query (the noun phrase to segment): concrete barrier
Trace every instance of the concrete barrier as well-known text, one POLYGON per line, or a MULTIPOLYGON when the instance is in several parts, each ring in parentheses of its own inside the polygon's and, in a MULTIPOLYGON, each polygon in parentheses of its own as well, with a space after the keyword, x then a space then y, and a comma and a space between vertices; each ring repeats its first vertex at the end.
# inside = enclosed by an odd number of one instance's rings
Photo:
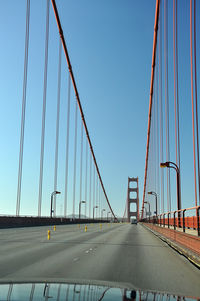
POLYGON ((57 225, 74 224, 78 224, 99 223, 106 223, 107 221, 105 220, 81 219, 63 218, 59 217, 55 218, 45 217, 31 217, 23 216, 25 217, 19 216, 20 217, 12 216, 0 216, 0 228, 4 228, 25 227, 41 226, 50 225, 57 225))

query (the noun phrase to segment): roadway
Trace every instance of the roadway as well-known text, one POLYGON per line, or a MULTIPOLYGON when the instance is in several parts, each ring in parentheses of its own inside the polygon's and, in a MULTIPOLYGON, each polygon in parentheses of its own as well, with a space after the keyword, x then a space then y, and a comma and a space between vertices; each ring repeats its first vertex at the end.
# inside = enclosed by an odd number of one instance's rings
POLYGON ((200 270, 195 267, 185 258, 177 253, 166 244, 141 225, 119 224, 111 225, 107 224, 103 224, 101 230, 99 224, 89 225, 86 233, 83 224, 80 228, 76 225, 57 226, 55 233, 52 227, 40 227, 5 229, 0 229, 0 282, 13 281, 24 281, 63 280, 80 283, 91 283, 96 284, 100 283, 112 284, 149 290, 200 297, 200 270), (51 229, 51 240, 47 240, 47 229, 51 229))

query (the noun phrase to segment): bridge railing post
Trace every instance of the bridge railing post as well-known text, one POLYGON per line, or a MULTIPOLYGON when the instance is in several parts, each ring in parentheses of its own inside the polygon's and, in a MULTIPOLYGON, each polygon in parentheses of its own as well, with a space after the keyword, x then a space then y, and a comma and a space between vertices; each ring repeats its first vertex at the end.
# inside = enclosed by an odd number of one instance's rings
POLYGON ((174 211, 173 216, 174 214, 173 218, 174 216, 174 230, 176 230, 176 211, 174 211))
POLYGON ((166 214, 168 215, 168 229, 169 227, 169 217, 170 213, 166 214))
POLYGON ((200 235, 200 205, 197 209, 197 233, 199 237, 200 235))
POLYGON ((163 214, 163 227, 165 227, 165 214, 163 214))
POLYGON ((183 212, 183 217, 182 215, 183 223, 183 232, 185 232, 185 213, 186 209, 184 209, 183 212))

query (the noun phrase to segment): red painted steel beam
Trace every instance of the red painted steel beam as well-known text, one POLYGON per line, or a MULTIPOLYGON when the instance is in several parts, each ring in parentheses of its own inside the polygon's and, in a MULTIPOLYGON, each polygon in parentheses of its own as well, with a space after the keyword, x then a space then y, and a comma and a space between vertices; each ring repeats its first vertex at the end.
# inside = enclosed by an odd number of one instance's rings
POLYGON ((80 112, 82 120, 85 130, 88 141, 92 155, 94 162, 99 178, 101 184, 106 200, 114 218, 114 219, 118 220, 117 219, 113 211, 107 196, 102 179, 100 173, 96 159, 93 149, 88 130, 83 112, 78 91, 75 80, 69 56, 62 28, 58 12, 55 0, 51 0, 51 1, 55 16, 59 32, 61 41, 62 43, 64 52, 67 62, 70 75, 74 89, 76 98, 80 112))
POLYGON ((151 123, 152 105, 153 93, 155 66, 156 53, 157 39, 158 25, 160 6, 160 0, 157 0, 156 3, 155 17, 154 32, 153 45, 152 64, 151 78, 150 93, 149 106, 148 123, 147 138, 146 155, 145 168, 144 187, 143 194, 142 213, 142 217, 143 219, 144 206, 144 202, 146 189, 147 171, 148 165, 149 151, 150 133, 151 123))

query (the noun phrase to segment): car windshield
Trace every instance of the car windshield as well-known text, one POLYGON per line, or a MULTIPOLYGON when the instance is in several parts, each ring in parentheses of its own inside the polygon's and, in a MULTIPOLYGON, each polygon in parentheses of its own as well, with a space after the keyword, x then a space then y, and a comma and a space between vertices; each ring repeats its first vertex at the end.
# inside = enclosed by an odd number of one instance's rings
POLYGON ((0 35, 1 39, 0 56, 1 141, 0 156, 1 160, 0 183, 0 300, 35 299, 68 299, 91 300, 139 300, 161 298, 200 298, 200 210, 199 93, 200 59, 198 51, 200 43, 199 23, 200 19, 199 1, 193 0, 65 0, 26 0, 16 1, 1 1, 0 18, 0 35), (17 294, 23 287, 25 292, 17 294))

